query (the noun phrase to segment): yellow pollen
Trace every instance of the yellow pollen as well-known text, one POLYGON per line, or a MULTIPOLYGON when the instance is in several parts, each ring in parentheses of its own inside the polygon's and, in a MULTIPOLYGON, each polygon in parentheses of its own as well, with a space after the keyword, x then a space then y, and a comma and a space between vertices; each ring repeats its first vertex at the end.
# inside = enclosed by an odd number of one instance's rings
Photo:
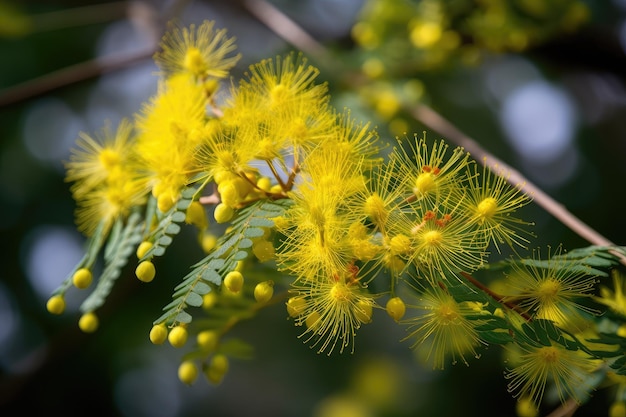
POLYGON ((433 230, 426 232, 423 237, 424 242, 430 245, 437 245, 441 243, 443 237, 441 232, 436 230, 433 230))
POLYGON ((539 349, 538 354, 542 360, 546 363, 554 363, 558 361, 560 355, 559 354, 559 350, 552 346, 547 346, 549 347, 543 347, 539 349))
POLYGON ((108 171, 110 171, 115 167, 119 165, 120 157, 119 153, 109 149, 103 149, 99 154, 98 158, 103 167, 108 171))
POLYGON ((351 294, 349 289, 346 284, 340 283, 336 283, 330 291, 330 295, 332 299, 338 302, 348 302, 351 298, 351 294))
POLYGON ((440 320, 446 324, 450 324, 457 319, 459 315, 455 307, 456 306, 451 305, 448 303, 440 306, 437 311, 440 320))
POLYGON ((552 278, 548 278, 542 282, 539 286, 538 291, 539 298, 544 302, 554 300, 557 296, 561 288, 560 282, 552 278))
POLYGON ((433 190, 436 186, 435 179, 432 173, 424 172, 419 175, 415 182, 415 187, 414 185, 413 191, 416 196, 421 196, 427 194, 433 190))
POLYGON ((235 164, 235 160, 233 154, 229 151, 224 150, 217 152, 216 157, 218 160, 220 165, 225 171, 229 171, 233 168, 235 164))
POLYGON ((278 84, 271 89, 270 96, 272 105, 278 105, 283 104, 287 100, 288 94, 288 90, 286 86, 282 84, 278 84))
POLYGON ((477 207, 477 211, 480 216, 484 218, 492 218, 495 214, 498 208, 496 200, 492 196, 484 199, 479 203, 477 207))
POLYGON ((184 62, 183 64, 185 69, 197 76, 203 75, 206 70, 206 63, 199 49, 193 47, 189 47, 185 55, 184 62))

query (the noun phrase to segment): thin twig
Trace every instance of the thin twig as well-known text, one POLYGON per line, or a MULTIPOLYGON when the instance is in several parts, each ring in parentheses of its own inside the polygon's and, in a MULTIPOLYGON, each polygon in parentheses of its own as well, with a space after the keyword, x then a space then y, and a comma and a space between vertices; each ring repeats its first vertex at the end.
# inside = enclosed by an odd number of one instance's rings
POLYGON ((273 5, 265 0, 244 0, 243 4, 250 13, 261 22, 280 37, 298 49, 316 57, 320 59, 328 56, 326 48, 291 19, 273 5))
POLYGON ((572 417, 579 406, 579 403, 573 399, 569 399, 559 407, 553 411, 545 417, 572 417))
POLYGON ((122 18, 127 14, 129 6, 128 1, 115 1, 107 3, 86 5, 68 9, 57 10, 28 16, 31 22, 30 31, 26 34, 31 34, 94 24, 106 22, 122 18))
POLYGON ((142 62, 152 57, 154 50, 153 48, 129 54, 115 54, 107 57, 94 59, 67 67, 59 70, 0 91, 0 107, 7 106, 32 98, 81 81, 87 80, 112 71, 123 69, 142 62))

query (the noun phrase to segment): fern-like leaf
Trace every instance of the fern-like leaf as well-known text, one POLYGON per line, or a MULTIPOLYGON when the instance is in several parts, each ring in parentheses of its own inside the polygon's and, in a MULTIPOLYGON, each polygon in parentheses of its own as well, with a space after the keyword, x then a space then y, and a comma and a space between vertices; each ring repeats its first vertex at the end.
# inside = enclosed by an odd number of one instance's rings
POLYGON ((123 220, 119 219, 114 226, 115 233, 111 234, 105 252, 105 266, 103 271, 98 280, 98 284, 94 290, 83 302, 80 308, 81 312, 88 312, 93 311, 102 306, 110 293, 115 282, 121 273, 122 268, 127 264, 129 256, 133 253, 142 236, 143 228, 141 217, 138 213, 132 213, 124 225, 123 220))
POLYGON ((91 268, 96 261, 101 250, 109 235, 110 234, 105 233, 106 227, 106 222, 102 221, 94 232, 87 241, 85 254, 66 277, 60 286, 53 291, 53 295, 65 293, 72 285, 72 278, 76 271, 81 268, 91 268))
POLYGON ((186 211, 192 201, 197 190, 190 187, 182 191, 180 200, 166 213, 161 218, 157 214, 155 203, 148 204, 148 208, 146 216, 146 229, 150 231, 143 239, 153 243, 152 247, 148 250, 140 260, 139 262, 164 255, 167 249, 173 241, 174 236, 178 234, 181 230, 180 223, 184 222, 186 218, 186 211), (157 226, 151 230, 149 226, 156 215, 158 222, 157 226))
POLYGON ((217 242, 216 249, 199 262, 192 266, 190 271, 175 288, 172 302, 162 309, 165 311, 153 324, 165 323, 169 324, 182 323, 187 324, 192 321, 192 316, 186 311, 187 307, 199 307, 202 303, 202 296, 221 284, 223 276, 230 271, 234 270, 238 261, 246 259, 252 246, 253 242, 250 237, 262 236, 264 232, 263 228, 271 228, 274 224, 271 219, 283 214, 289 203, 286 199, 274 202, 266 200, 261 200, 239 211, 231 224, 232 228, 228 234, 222 236, 217 242))

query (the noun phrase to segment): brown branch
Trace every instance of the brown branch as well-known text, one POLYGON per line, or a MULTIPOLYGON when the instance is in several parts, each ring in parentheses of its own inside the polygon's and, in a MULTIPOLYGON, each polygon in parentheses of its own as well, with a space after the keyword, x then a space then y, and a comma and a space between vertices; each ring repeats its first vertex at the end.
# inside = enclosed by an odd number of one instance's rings
POLYGON ((102 58, 97 58, 71 66, 59 70, 0 91, 0 107, 7 106, 38 96, 75 83, 93 78, 106 73, 132 66, 152 57, 154 49, 145 50, 130 54, 117 54, 102 58))
POLYGON ((573 416, 575 412, 578 408, 580 404, 575 400, 570 398, 564 403, 559 407, 553 411, 545 417, 569 417, 573 416))
POLYGON ((328 58, 328 54, 325 47, 305 31, 296 23, 272 4, 264 0, 243 0, 244 7, 258 20, 264 24, 271 30, 281 38, 296 48, 320 59, 328 58))
POLYGON ((31 22, 31 27, 28 34, 31 34, 55 30, 106 22, 122 18, 127 15, 130 4, 126 1, 116 1, 107 3, 88 5, 31 15, 28 16, 31 22))
POLYGON ((516 312, 527 321, 531 321, 532 319, 527 312, 520 308, 517 304, 507 301, 505 301, 505 297, 494 292, 486 286, 477 280, 469 274, 462 271, 459 273, 473 285, 482 291, 493 299, 497 302, 516 312))
MULTIPOLYGON (((133 20, 144 28, 148 28, 155 40, 155 45, 139 52, 114 54, 104 57, 99 57, 58 70, 0 91, 0 108, 7 106, 48 93, 55 90, 111 72, 132 66, 152 58, 156 49, 157 38, 163 30, 163 22, 175 18, 191 0, 176 0, 160 15, 154 13, 152 9, 139 3, 115 2, 98 6, 87 6, 56 12, 62 14, 67 14, 72 22, 81 16, 89 20, 82 24, 94 23, 95 15, 99 15, 102 20, 110 19, 120 14, 122 5, 125 9, 124 12, 133 20)), ((46 27, 46 21, 50 21, 54 16, 41 15, 33 17, 35 24, 39 26, 42 31, 51 27, 46 27)))

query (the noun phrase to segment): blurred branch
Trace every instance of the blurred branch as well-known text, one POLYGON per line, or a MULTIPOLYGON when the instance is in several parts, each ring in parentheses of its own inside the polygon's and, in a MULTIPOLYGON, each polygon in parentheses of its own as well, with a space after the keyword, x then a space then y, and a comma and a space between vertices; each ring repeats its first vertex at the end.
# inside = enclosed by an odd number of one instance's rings
POLYGON ((295 22, 270 3, 264 0, 242 0, 243 5, 252 15, 280 37, 298 49, 304 51, 320 60, 328 61, 329 55, 326 48, 304 30, 295 22))
POLYGON ((71 21, 76 25, 80 24, 74 21, 80 18, 86 19, 82 24, 94 23, 100 21, 110 20, 114 16, 126 16, 150 35, 155 40, 155 45, 136 52, 115 54, 105 57, 99 57, 58 70, 0 91, 0 107, 11 105, 52 91, 72 84, 135 65, 151 58, 156 50, 156 42, 161 35, 167 22, 176 18, 191 0, 175 0, 163 13, 159 14, 150 6, 143 3, 122 1, 96 6, 88 6, 51 13, 46 16, 35 17, 34 22, 40 30, 51 30, 51 22, 46 29, 46 21, 62 20, 56 27, 61 27, 63 23, 67 26, 71 21), (98 21, 95 16, 101 15, 98 21))
POLYGON ((128 67, 144 61, 153 56, 154 48, 149 49, 130 54, 117 54, 102 58, 98 58, 67 67, 59 70, 0 91, 0 107, 11 105, 78 82, 82 81, 110 72, 128 67))
POLYGON ((573 399, 569 399, 563 404, 548 415, 547 417, 572 417, 580 405, 573 399))
POLYGON ((79 7, 31 15, 29 15, 31 29, 28 34, 36 33, 92 24, 105 22, 115 20, 123 17, 127 15, 129 4, 127 1, 118 1, 116 2, 90 5, 79 7))

